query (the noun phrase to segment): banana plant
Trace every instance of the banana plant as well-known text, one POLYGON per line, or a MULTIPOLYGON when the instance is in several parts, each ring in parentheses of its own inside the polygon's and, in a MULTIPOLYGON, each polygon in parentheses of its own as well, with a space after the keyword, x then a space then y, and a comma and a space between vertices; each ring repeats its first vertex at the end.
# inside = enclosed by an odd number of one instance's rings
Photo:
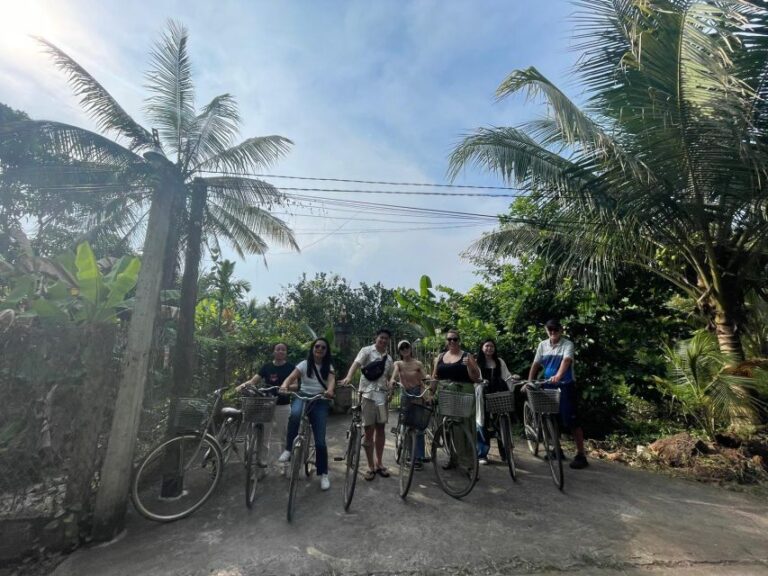
MULTIPOLYGON (((131 307, 132 300, 127 298, 136 285, 141 262, 136 256, 124 256, 114 263, 108 273, 103 273, 89 244, 85 242, 78 245, 76 253, 67 252, 52 259, 40 259, 30 260, 42 264, 26 271, 14 268, 14 274, 8 274, 12 288, 7 297, 0 302, 0 308, 18 309, 22 315, 33 316, 48 319, 73 321, 77 323, 106 323, 114 321, 120 312, 131 307)), ((8 273, 12 267, 7 266, 3 269, 8 273)))

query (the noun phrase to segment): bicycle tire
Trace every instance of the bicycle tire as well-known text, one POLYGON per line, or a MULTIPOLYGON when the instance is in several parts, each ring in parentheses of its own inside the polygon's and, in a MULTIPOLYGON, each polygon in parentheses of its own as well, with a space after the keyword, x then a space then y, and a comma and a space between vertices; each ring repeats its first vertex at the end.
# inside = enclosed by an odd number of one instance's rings
POLYGON ((544 438, 544 446, 546 450, 547 458, 553 481, 559 490, 563 491, 564 482, 562 452, 559 437, 559 426, 557 420, 557 415, 548 415, 541 418, 542 431, 544 438))
POLYGON ((304 451, 304 473, 308 479, 316 468, 316 452, 313 435, 310 427, 307 435, 308 441, 304 451))
POLYGON ((470 493, 476 482, 478 474, 478 464, 476 455, 472 454, 471 463, 459 461, 457 436, 462 438, 465 446, 474 447, 473 440, 470 433, 458 422, 449 420, 439 426, 433 439, 431 451, 433 467, 437 477, 438 483, 445 493, 455 498, 460 498, 470 493))
POLYGON ((289 492, 287 512, 287 518, 288 522, 292 522, 295 512, 298 485, 301 474, 301 469, 304 462, 304 454, 305 448, 301 437, 297 437, 292 448, 291 459, 291 475, 289 481, 289 492))
POLYGON ((345 512, 349 510, 354 495, 359 467, 362 436, 360 427, 356 425, 351 425, 350 434, 347 447, 346 459, 345 478, 343 489, 344 508, 345 512))
POLYGON ((259 458, 258 449, 263 436, 263 430, 261 426, 256 424, 250 423, 247 428, 245 439, 245 465, 246 477, 245 496, 247 508, 251 509, 254 503, 257 489, 259 470, 259 458))
POLYGON ((523 413, 524 433, 529 451, 533 456, 538 456, 539 448, 540 429, 537 425, 538 421, 530 402, 526 401, 524 404, 523 413))
POLYGON ((239 422, 228 418, 222 424, 216 435, 217 440, 221 449, 222 454, 225 465, 228 464, 231 457, 232 451, 237 449, 235 445, 237 433, 239 430, 239 422))
POLYGON ((206 433, 203 437, 193 434, 186 434, 169 439, 155 447, 142 461, 137 468, 131 484, 131 498, 137 511, 147 519, 158 522, 171 522, 189 516, 209 499, 220 482, 223 471, 223 456, 216 438, 206 433), (174 482, 180 482, 181 491, 178 496, 165 497, 162 493, 167 488, 169 475, 166 464, 175 461, 174 482))
POLYGON ((405 499, 411 486, 413 477, 416 457, 416 451, 417 433, 413 428, 405 430, 405 435, 402 441, 402 451, 399 466, 399 476, 400 494, 401 498, 405 499))
POLYGON ((513 481, 517 481, 516 472, 516 464, 514 458, 514 447, 509 416, 506 414, 502 414, 499 418, 499 426, 501 433, 502 450, 503 450, 502 456, 506 461, 510 475, 513 481))
POLYGON ((398 422, 398 424, 395 430, 395 448, 396 462, 399 466, 401 459, 401 455, 403 448, 403 439, 405 431, 405 428, 402 422, 398 422))

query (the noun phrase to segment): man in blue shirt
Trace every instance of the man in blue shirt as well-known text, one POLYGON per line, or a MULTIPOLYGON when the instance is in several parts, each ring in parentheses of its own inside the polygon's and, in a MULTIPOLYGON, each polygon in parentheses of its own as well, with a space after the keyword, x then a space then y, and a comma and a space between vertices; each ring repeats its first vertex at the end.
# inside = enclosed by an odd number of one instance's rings
POLYGON ((540 342, 537 348, 535 357, 529 372, 529 380, 534 380, 543 368, 543 378, 548 379, 550 383, 544 387, 556 387, 561 389, 560 415, 563 427, 570 429, 576 443, 577 453, 569 467, 576 469, 585 468, 588 464, 585 453, 583 431, 577 419, 577 397, 573 364, 574 358, 574 344, 569 340, 562 337, 562 327, 558 320, 550 319, 545 325, 549 338, 540 342))

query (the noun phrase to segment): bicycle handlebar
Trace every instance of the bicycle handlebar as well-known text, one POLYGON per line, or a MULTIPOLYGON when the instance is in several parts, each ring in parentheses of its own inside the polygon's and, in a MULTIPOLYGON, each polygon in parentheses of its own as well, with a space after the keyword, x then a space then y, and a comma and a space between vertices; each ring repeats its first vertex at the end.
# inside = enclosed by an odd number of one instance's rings
MULTIPOLYGON (((414 394, 410 393, 406 387, 399 381, 393 381, 393 383, 402 388, 404 394, 411 398, 422 398, 426 393, 430 391, 428 387, 422 390, 421 394, 414 394)), ((428 379, 423 379, 424 381, 428 379)))

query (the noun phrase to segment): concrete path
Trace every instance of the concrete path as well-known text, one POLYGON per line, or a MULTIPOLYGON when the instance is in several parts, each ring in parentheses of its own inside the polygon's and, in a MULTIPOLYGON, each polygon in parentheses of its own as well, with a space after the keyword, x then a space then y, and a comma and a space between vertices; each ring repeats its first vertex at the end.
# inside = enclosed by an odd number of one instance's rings
MULTIPOLYGON (((350 513, 342 511, 342 464, 331 462, 332 490, 322 493, 315 478, 302 484, 294 523, 286 523, 287 479, 274 473, 266 479, 252 512, 245 507, 243 493, 244 473, 237 463, 231 464, 217 494, 191 518, 165 525, 145 521, 131 510, 126 532, 114 542, 77 551, 56 569, 55 576, 228 576, 301 574, 375 574, 380 575, 475 574, 672 575, 768 575, 768 502, 721 489, 626 468, 618 464, 595 462, 585 471, 566 470, 565 493, 559 493, 549 478, 547 463, 530 456, 522 443, 518 443, 519 480, 513 484, 504 465, 481 467, 481 479, 471 494, 459 501, 445 495, 436 484, 431 466, 417 474, 407 501, 400 500, 395 469, 391 478, 366 482, 360 477, 350 513)), ((328 441, 331 458, 342 450, 346 418, 336 416, 329 423, 328 441)), ((394 469, 390 444, 386 456, 394 469)))

